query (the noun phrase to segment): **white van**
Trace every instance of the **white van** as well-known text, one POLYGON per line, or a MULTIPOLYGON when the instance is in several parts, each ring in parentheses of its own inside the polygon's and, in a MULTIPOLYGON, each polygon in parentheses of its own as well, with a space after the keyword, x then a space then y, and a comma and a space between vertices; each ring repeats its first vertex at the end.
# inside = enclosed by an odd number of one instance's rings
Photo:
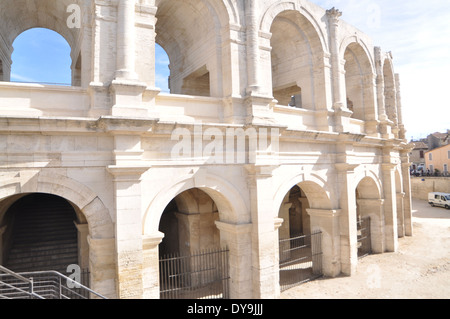
POLYGON ((450 209, 450 195, 449 193, 445 193, 436 192, 432 193, 429 193, 428 196, 428 203, 432 206, 439 206, 447 208, 445 209, 450 209))

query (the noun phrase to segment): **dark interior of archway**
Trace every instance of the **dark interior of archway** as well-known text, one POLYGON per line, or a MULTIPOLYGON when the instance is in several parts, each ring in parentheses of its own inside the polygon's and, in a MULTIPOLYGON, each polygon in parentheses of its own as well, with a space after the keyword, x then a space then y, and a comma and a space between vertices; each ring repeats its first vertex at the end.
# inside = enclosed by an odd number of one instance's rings
POLYGON ((160 222, 159 231, 165 234, 164 238, 159 246, 159 256, 164 256, 170 254, 174 254, 179 253, 179 244, 178 225, 178 221, 176 216, 176 212, 178 212, 178 208, 174 199, 169 204, 164 211, 160 222))
POLYGON ((305 234, 305 217, 303 213, 302 215, 303 210, 308 207, 303 207, 304 203, 299 198, 305 198, 306 196, 299 186, 295 185, 291 190, 289 194, 289 202, 293 203, 289 211, 289 225, 290 239, 305 234))
POLYGON ((5 267, 17 272, 44 271, 54 270, 66 275, 68 266, 72 264, 78 264, 78 249, 77 230, 75 226, 76 214, 74 209, 69 202, 60 197, 46 194, 31 194, 18 199, 8 210, 8 217, 12 231, 10 233, 3 248, 6 249, 5 267))

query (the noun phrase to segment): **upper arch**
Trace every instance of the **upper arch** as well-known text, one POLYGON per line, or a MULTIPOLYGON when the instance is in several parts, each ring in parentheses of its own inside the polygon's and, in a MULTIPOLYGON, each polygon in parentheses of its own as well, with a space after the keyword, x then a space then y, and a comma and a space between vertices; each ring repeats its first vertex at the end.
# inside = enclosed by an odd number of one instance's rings
POLYGON ((158 232, 159 222, 165 208, 174 198, 186 191, 192 189, 197 188, 209 195, 216 205, 219 212, 220 220, 226 222, 234 223, 238 224, 244 222, 248 223, 249 220, 240 220, 248 215, 242 212, 248 212, 248 208, 245 203, 238 190, 224 179, 211 173, 207 173, 198 179, 195 175, 186 175, 179 178, 175 181, 162 187, 158 194, 154 197, 147 209, 143 217, 143 235, 150 235, 158 232))
POLYGON ((332 209, 332 206, 329 194, 326 192, 327 186, 325 180, 316 174, 312 173, 307 173, 303 172, 291 177, 283 182, 278 189, 274 195, 274 211, 278 213, 278 209, 281 205, 286 195, 291 189, 293 186, 298 185, 303 190, 307 197, 310 204, 311 208, 318 209, 332 209))
POLYGON ((273 4, 266 9, 261 17, 259 25, 262 32, 269 33, 272 25, 277 16, 281 13, 287 11, 294 11, 298 12, 301 16, 307 20, 317 36, 319 42, 323 52, 328 52, 328 45, 323 31, 316 19, 306 8, 302 6, 296 1, 283 1, 285 2, 277 3, 273 4))

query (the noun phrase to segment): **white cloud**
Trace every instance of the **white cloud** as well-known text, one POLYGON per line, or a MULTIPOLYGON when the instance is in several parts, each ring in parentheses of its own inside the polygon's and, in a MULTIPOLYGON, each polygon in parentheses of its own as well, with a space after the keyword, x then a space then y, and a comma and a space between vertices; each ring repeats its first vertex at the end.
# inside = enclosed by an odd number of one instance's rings
POLYGON ((19 75, 21 74, 11 73, 10 77, 12 82, 37 82, 36 80, 30 77, 19 75))

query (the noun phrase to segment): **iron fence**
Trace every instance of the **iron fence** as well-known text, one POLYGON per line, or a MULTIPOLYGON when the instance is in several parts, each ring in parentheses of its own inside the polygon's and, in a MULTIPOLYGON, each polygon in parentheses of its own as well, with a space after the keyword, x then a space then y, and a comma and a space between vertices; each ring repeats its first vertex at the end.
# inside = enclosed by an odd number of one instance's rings
POLYGON ((357 231, 358 253, 358 258, 361 258, 371 254, 371 238, 370 221, 370 217, 363 217, 365 218, 360 218, 357 222, 357 231))
POLYGON ((229 288, 228 286, 229 278, 228 257, 229 249, 224 249, 218 249, 204 250, 194 254, 185 256, 181 256, 178 254, 170 254, 160 259, 160 299, 229 299, 229 288))
POLYGON ((280 283, 280 290, 283 291, 311 280, 317 279, 323 275, 322 268, 322 249, 321 244, 322 232, 317 232, 307 235, 301 235, 287 239, 281 239, 279 242, 279 255, 280 283))

